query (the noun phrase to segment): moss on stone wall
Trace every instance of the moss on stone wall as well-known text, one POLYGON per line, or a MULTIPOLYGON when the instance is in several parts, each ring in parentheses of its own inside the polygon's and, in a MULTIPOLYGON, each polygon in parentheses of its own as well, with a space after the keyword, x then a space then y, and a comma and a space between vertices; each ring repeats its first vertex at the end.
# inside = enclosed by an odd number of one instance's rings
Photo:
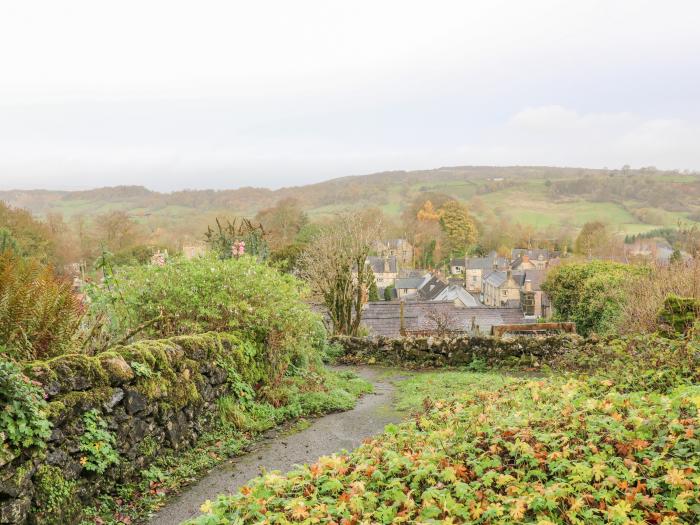
POLYGON ((579 345, 583 339, 575 335, 560 335, 538 338, 527 337, 501 338, 488 336, 447 338, 420 337, 416 338, 409 337, 392 339, 380 337, 337 337, 332 340, 338 344, 346 351, 338 360, 348 363, 380 363, 389 365, 421 368, 476 365, 525 368, 540 368, 556 357, 579 345))
POLYGON ((78 482, 74 480, 67 480, 59 467, 45 465, 40 465, 33 479, 35 490, 33 515, 33 521, 47 525, 56 525, 74 522, 80 513, 80 501, 77 497, 78 482))
MULTIPOLYGON (((0 502, 17 510, 18 523, 30 522, 39 524, 74 523, 80 513, 81 499, 87 501, 115 483, 128 482, 165 449, 177 450, 191 445, 208 427, 210 410, 202 410, 202 406, 213 406, 216 399, 229 392, 234 382, 242 379, 252 385, 266 383, 264 355, 256 344, 237 334, 209 333, 161 340, 146 340, 116 347, 95 356, 72 354, 25 364, 25 374, 41 384, 48 400, 47 413, 53 427, 53 434, 44 453, 35 455, 31 449, 24 451, 26 464, 31 467, 21 491, 11 491, 10 483, 0 484, 0 502), (84 414, 92 410, 104 420, 115 437, 119 455, 130 460, 122 465, 111 466, 97 479, 86 470, 78 445, 85 432, 84 414)), ((7 464, 0 468, 0 480, 22 474, 18 467, 7 464)))

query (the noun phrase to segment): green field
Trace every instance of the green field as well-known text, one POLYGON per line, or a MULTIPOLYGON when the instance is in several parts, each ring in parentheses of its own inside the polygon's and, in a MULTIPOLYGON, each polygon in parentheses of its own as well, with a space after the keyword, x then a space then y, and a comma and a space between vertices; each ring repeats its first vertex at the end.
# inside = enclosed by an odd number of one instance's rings
POLYGON ((87 220, 113 210, 122 210, 152 228, 167 227, 187 235, 198 235, 218 216, 254 216, 257 211, 272 206, 282 198, 296 198, 313 220, 322 220, 350 209, 379 209, 390 220, 398 222, 403 212, 416 201, 436 193, 457 199, 467 204, 478 219, 493 216, 540 230, 563 227, 576 230, 588 221, 599 220, 609 224, 614 231, 629 234, 641 233, 652 229, 692 223, 688 216, 700 217, 700 175, 646 170, 615 171, 536 167, 457 167, 413 172, 386 172, 363 176, 347 177, 310 185, 273 190, 250 188, 217 191, 193 190, 164 194, 150 191, 142 187, 116 187, 77 192, 25 191, 0 191, 0 199, 12 205, 25 208, 40 216, 58 212, 68 219, 83 215, 87 220), (597 193, 588 187, 588 180, 598 185, 597 193))

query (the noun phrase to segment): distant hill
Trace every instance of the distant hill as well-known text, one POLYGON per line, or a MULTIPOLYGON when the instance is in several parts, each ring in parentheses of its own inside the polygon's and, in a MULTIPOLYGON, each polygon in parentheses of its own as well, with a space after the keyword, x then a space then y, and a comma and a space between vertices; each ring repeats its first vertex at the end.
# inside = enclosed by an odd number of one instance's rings
POLYGON ((471 204, 477 217, 487 210, 511 220, 541 228, 560 225, 579 226, 589 220, 602 220, 627 233, 636 233, 662 226, 673 226, 679 221, 700 221, 700 175, 657 170, 653 168, 620 170, 538 167, 495 167, 468 166, 440 168, 431 170, 384 172, 360 176, 349 176, 309 185, 274 190, 248 187, 229 190, 186 190, 169 193, 155 192, 140 186, 119 186, 80 191, 16 190, 0 192, 0 199, 41 216, 60 212, 67 220, 80 214, 88 218, 118 208, 154 228, 167 227, 193 233, 201 231, 217 215, 253 215, 259 210, 273 205, 283 197, 297 198, 312 217, 329 215, 348 208, 377 207, 390 217, 398 217, 408 204, 424 193, 439 192, 471 204))

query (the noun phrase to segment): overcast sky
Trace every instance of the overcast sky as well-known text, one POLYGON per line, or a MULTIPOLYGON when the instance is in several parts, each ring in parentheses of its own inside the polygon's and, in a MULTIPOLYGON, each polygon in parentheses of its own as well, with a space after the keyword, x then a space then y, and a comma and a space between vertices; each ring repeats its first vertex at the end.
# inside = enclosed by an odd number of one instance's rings
POLYGON ((77 188, 136 183, 160 190, 187 188, 233 188, 248 185, 278 187, 376 171, 479 164, 498 165, 527 164, 594 167, 645 166, 700 170, 700 2, 667 0, 455 1, 309 1, 45 0, 1 1, 0 6, 0 188, 77 188))

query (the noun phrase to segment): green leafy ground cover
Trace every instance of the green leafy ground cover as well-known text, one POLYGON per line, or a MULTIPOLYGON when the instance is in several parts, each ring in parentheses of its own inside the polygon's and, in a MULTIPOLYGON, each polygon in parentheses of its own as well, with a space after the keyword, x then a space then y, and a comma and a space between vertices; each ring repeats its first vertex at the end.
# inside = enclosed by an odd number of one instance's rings
POLYGON ((511 379, 506 385, 495 386, 488 375, 474 381, 472 388, 444 401, 435 401, 425 414, 400 425, 387 427, 385 433, 351 453, 321 458, 317 463, 299 468, 285 476, 272 472, 250 482, 239 494, 204 506, 207 513, 193 522, 201 525, 251 523, 536 523, 543 525, 559 523, 625 523, 695 523, 700 509, 700 442, 698 435, 700 396, 699 387, 682 387, 668 394, 641 392, 623 394, 581 381, 511 379))
MULTIPOLYGON (((236 416, 230 412, 232 405, 219 406, 219 421, 213 430, 202 436, 195 447, 186 451, 159 456, 141 475, 141 479, 133 483, 120 486, 116 494, 102 496, 98 505, 85 510, 83 525, 98 523, 103 525, 139 523, 164 504, 167 499, 198 479, 209 470, 229 458, 245 452, 248 447, 261 433, 278 425, 286 425, 286 431, 293 432, 303 429, 307 418, 332 412, 352 409, 359 396, 372 390, 371 384, 350 372, 336 372, 326 370, 316 373, 305 371, 299 375, 287 378, 277 390, 276 399, 253 394, 244 402, 235 403, 236 416)), ((154 455, 157 450, 149 450, 147 441, 142 452, 146 455, 154 455)))
POLYGON ((268 473, 248 483, 237 495, 204 504, 203 515, 190 523, 201 525, 260 523, 323 523, 347 525, 364 523, 587 524, 697 524, 700 511, 700 391, 697 341, 671 342, 653 340, 643 344, 642 338, 608 345, 607 352, 593 346, 570 358, 581 360, 570 372, 537 378, 457 371, 420 373, 399 384, 398 406, 407 411, 423 404, 422 410, 404 424, 387 426, 384 433, 351 452, 324 457, 287 474, 268 473))

